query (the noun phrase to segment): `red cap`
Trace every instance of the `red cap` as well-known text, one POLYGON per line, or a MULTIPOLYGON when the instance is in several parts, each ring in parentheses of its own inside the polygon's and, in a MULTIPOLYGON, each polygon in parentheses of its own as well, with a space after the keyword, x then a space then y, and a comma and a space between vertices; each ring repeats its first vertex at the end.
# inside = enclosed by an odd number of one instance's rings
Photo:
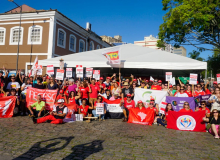
POLYGON ((139 103, 143 103, 140 99, 138 102, 139 103))
POLYGON ((147 79, 146 82, 149 82, 147 79))
POLYGON ((131 94, 129 93, 128 92, 127 97, 131 97, 131 94))
POLYGON ((133 81, 138 81, 135 79, 133 79, 133 81))
POLYGON ((161 79, 160 81, 159 79, 158 83, 162 83, 161 79))
POLYGON ((155 100, 152 96, 150 99, 151 100, 155 100))
POLYGON ((105 78, 101 77, 100 76, 100 80, 103 80, 105 78))
POLYGON ((49 75, 48 77, 47 75, 46 79, 50 79, 49 75))
POLYGON ((169 88, 172 88, 172 85, 169 85, 169 88))
POLYGON ((63 89, 62 91, 61 89, 59 93, 64 93, 63 89))
POLYGON ((111 77, 107 77, 107 79, 111 79, 111 77))
POLYGON ((214 81, 213 84, 217 84, 217 81, 214 81))

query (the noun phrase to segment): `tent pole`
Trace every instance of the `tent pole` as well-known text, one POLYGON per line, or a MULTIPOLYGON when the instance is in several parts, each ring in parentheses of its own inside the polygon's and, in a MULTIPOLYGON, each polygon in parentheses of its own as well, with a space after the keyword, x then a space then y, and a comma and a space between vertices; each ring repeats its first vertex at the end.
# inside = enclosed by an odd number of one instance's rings
POLYGON ((207 70, 206 68, 205 75, 205 85, 207 82, 207 70))

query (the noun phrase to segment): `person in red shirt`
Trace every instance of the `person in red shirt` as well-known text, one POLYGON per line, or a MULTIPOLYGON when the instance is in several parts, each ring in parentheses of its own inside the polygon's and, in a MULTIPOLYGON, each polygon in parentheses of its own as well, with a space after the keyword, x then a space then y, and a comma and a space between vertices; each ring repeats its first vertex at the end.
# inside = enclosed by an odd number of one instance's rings
POLYGON ((76 100, 77 100, 81 97, 81 93, 79 90, 78 95, 79 96, 75 96, 75 92, 73 91, 71 91, 69 95, 68 102, 68 104, 72 104, 74 107, 73 108, 75 112, 78 112, 78 105, 76 104, 76 100))
POLYGON ((64 90, 61 89, 59 93, 60 93, 57 97, 55 101, 56 104, 59 99, 64 99, 65 103, 67 103, 66 95, 64 94, 64 90))
POLYGON ((185 93, 187 93, 189 97, 193 97, 192 96, 191 86, 189 85, 188 85, 186 90, 185 93))
POLYGON ((136 108, 138 108, 141 112, 141 110, 145 110, 146 109, 144 104, 140 99, 137 103, 136 108))
MULTIPOLYGON (((83 114, 83 118, 86 117, 87 117, 87 114, 89 118, 90 116, 91 118, 91 114, 88 114, 88 113, 89 109, 93 109, 91 106, 87 105, 87 100, 86 99, 82 99, 82 104, 83 105, 79 106, 79 111, 78 112, 79 114, 83 114)), ((87 120, 87 122, 90 122, 90 120, 87 120)))
POLYGON ((167 103, 165 110, 165 116, 162 118, 157 118, 157 123, 160 125, 164 125, 162 126, 167 127, 167 120, 169 113, 168 115, 169 111, 173 111, 173 109, 171 103, 167 103))
POLYGON ((184 102, 183 109, 179 110, 179 112, 193 112, 190 108, 189 103, 188 102, 184 102))
POLYGON ((98 93, 100 92, 100 88, 96 83, 95 85, 95 80, 93 77, 91 80, 91 86, 90 84, 91 91, 90 95, 88 96, 90 96, 89 101, 90 103, 95 104, 93 103, 97 101, 98 93))
POLYGON ((149 104, 147 109, 154 110, 154 124, 158 124, 156 123, 158 118, 160 117, 155 115, 158 115, 159 111, 155 106, 154 108, 154 103, 152 100, 149 104))
POLYGON ((159 80, 155 79, 153 85, 151 87, 152 90, 161 90, 162 89, 161 86, 158 85, 158 81, 159 80))
POLYGON ((210 117, 210 110, 205 106, 207 105, 206 101, 202 101, 201 104, 201 108, 197 107, 196 108, 195 112, 200 111, 204 111, 205 109, 206 113, 206 117, 210 117))
POLYGON ((198 84, 196 85, 196 89, 193 93, 193 96, 196 97, 200 95, 206 95, 206 94, 202 89, 200 84, 198 84))
POLYGON ((103 82, 104 78, 102 77, 100 77, 100 80, 96 83, 99 87, 104 89, 105 91, 107 89, 105 84, 103 82))
POLYGON ((107 89, 107 90, 111 90, 111 81, 110 83, 111 77, 107 77, 105 82, 104 83, 107 89))
POLYGON ((132 94, 128 93, 126 98, 121 100, 120 105, 121 106, 125 106, 123 108, 124 120, 121 122, 127 122, 129 114, 129 110, 132 108, 135 108, 135 104, 134 100, 131 99, 131 95, 132 94))
POLYGON ((79 87, 79 91, 81 92, 81 98, 84 99, 84 98, 88 100, 89 94, 90 92, 91 94, 91 90, 90 85, 87 84, 87 82, 83 82, 82 85, 82 87, 79 87))

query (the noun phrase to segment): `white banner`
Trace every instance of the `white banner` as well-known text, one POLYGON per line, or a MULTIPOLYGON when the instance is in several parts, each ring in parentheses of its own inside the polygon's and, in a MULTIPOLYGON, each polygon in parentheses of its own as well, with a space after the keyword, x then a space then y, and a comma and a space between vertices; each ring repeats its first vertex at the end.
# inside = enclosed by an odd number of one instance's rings
POLYGON ((141 100, 142 100, 142 101, 145 105, 147 107, 149 103, 151 98, 154 98, 155 99, 155 103, 160 104, 162 102, 163 98, 167 96, 167 91, 151 90, 149 89, 135 88, 135 93, 134 100, 136 103, 136 105, 138 101, 141 100))
POLYGON ((172 79, 172 72, 166 72, 166 81, 171 81, 172 79))
POLYGON ((37 75, 42 75, 42 69, 43 71, 42 65, 37 65, 36 71, 37 69, 37 75))
POLYGON ((120 106, 120 104, 109 104, 105 103, 107 113, 108 112, 119 113, 123 113, 123 110, 120 106))
POLYGON ((54 66, 52 65, 47 65, 47 74, 52 75, 54 74, 54 66))
POLYGON ((83 114, 75 114, 74 121, 83 121, 83 114))
POLYGON ((72 68, 66 68, 66 77, 72 77, 72 68))
POLYGON ((194 74, 190 73, 190 79, 189 84, 197 84, 197 79, 198 75, 196 74, 194 74))
POLYGON ((175 83, 175 77, 173 77, 169 84, 173 85, 177 85, 175 83))
POLYGON ((96 103, 96 114, 104 114, 104 103, 96 103))
POLYGON ((93 72, 93 68, 86 68, 86 77, 91 77, 93 72))
POLYGON ((93 78, 95 78, 97 80, 101 79, 100 78, 100 70, 93 70, 93 78))
POLYGON ((76 77, 81 78, 83 78, 83 69, 82 65, 76 65, 76 77))
POLYGON ((57 70, 56 75, 56 79, 59 80, 63 80, 64 74, 64 70, 58 69, 57 70))

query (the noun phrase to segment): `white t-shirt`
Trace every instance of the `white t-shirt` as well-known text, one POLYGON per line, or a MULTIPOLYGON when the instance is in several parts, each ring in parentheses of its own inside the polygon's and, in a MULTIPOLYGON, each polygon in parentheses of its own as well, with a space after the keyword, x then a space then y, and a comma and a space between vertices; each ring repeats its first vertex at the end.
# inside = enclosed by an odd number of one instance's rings
POLYGON ((28 87, 32 87, 32 85, 31 84, 27 84, 27 86, 24 82, 21 87, 24 87, 24 91, 23 89, 22 93, 26 93, 26 91, 28 87))
POLYGON ((182 93, 182 95, 179 91, 175 96, 176 97, 188 97, 188 94, 186 93, 182 93))
POLYGON ((10 89, 15 89, 20 88, 20 84, 17 82, 9 82, 7 86, 7 89, 12 90, 10 89))

